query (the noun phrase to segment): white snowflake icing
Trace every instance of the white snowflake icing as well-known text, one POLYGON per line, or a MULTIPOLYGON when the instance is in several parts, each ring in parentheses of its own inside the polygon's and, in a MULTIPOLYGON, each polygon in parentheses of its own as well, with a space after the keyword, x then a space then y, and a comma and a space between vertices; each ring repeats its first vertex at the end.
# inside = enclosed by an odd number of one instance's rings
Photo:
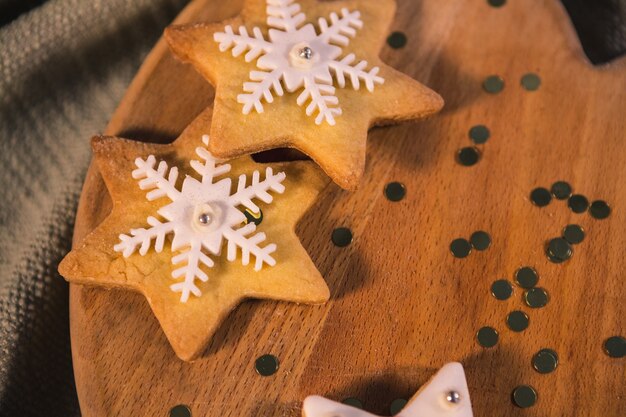
MULTIPOLYGON (((460 363, 453 362, 445 365, 420 389, 396 415, 398 417, 473 417, 471 401, 464 370, 460 363)), ((356 407, 330 400, 316 395, 305 398, 302 407, 302 415, 309 417, 378 417, 373 414, 356 407)))
POLYGON ((315 123, 319 125, 324 121, 335 126, 335 117, 342 113, 333 83, 333 73, 339 87, 344 88, 348 78, 354 90, 359 90, 362 82, 371 93, 376 84, 382 84, 385 80, 377 75, 380 67, 375 67, 366 72, 367 62, 363 60, 357 63, 355 55, 351 53, 340 59, 342 49, 363 25, 359 12, 343 8, 340 16, 333 12, 330 16, 330 22, 324 18, 318 19, 319 35, 312 23, 301 25, 307 19, 299 4, 291 0, 267 0, 267 23, 270 28, 268 32, 269 41, 265 39, 259 27, 253 27, 251 36, 245 26, 240 26, 236 33, 230 25, 225 27, 224 32, 215 33, 214 38, 222 52, 232 49, 232 56, 237 57, 245 52, 245 61, 249 62, 258 58, 256 65, 261 71, 254 70, 250 72, 250 81, 243 83, 244 93, 237 96, 238 102, 243 104, 243 113, 247 114, 254 108, 259 114, 263 112, 262 99, 269 103, 273 102, 274 94, 280 96, 284 95, 283 84, 289 93, 303 88, 296 101, 299 106, 306 105, 306 114, 310 116, 316 112, 315 123))
MULTIPOLYGON (((153 155, 135 160, 136 168, 132 173, 142 190, 150 190, 146 196, 149 202, 166 196, 171 202, 157 211, 164 221, 152 216, 147 217, 148 228, 132 229, 129 235, 121 233, 119 243, 114 246, 114 250, 128 257, 138 249, 140 255, 145 255, 153 244, 156 253, 163 250, 166 236, 172 234, 171 250, 181 252, 172 257, 172 264, 179 266, 171 272, 173 278, 180 281, 169 287, 175 292, 181 292, 181 302, 186 302, 191 294, 198 296, 202 294, 196 283, 196 279, 205 282, 209 279, 202 266, 211 268, 214 264, 209 254, 220 256, 224 239, 227 243, 227 260, 233 262, 240 248, 243 266, 250 262, 251 255, 255 257, 255 270, 260 270, 264 263, 273 266, 277 262, 271 255, 276 249, 275 243, 262 247, 258 245, 266 239, 265 233, 255 233, 256 225, 252 222, 241 226, 247 217, 236 207, 241 206, 258 213, 259 208, 252 200, 256 198, 266 203, 271 203, 273 198, 269 191, 283 193, 285 172, 274 174, 271 167, 267 167, 264 180, 260 180, 259 170, 253 172, 251 184, 246 186, 247 178, 243 173, 239 178, 236 191, 231 195, 231 178, 224 178, 214 182, 215 178, 230 172, 230 164, 220 164, 205 147, 197 147, 196 152, 202 161, 192 160, 189 165, 201 176, 200 180, 188 175, 184 180, 180 191, 176 186, 178 171, 176 167, 169 168, 165 160, 158 163, 153 155)), ((204 144, 208 145, 209 137, 205 134, 202 139, 204 144)))

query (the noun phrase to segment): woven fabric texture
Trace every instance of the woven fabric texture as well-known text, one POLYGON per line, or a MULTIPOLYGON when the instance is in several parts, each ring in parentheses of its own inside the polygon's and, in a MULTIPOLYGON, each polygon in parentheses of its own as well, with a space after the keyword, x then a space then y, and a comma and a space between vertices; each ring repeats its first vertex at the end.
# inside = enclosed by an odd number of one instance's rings
POLYGON ((68 286, 56 271, 59 260, 68 252, 77 202, 90 157, 89 140, 95 134, 102 132, 137 69, 166 26, 184 5, 185 0, 49 0, 19 16, 0 28, 0 217, 0 416, 79 416, 79 412, 73 379, 69 337, 68 286))

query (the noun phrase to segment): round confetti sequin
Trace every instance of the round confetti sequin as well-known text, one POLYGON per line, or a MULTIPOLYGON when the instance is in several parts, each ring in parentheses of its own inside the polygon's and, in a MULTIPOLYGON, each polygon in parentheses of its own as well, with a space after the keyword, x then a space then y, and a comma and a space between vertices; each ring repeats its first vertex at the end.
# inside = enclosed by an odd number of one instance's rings
POLYGON ((515 405, 521 408, 527 408, 532 406, 536 403, 537 399, 537 394, 535 390, 530 386, 526 385, 522 385, 515 388, 512 394, 512 400, 515 405))
POLYGON ((510 282, 504 279, 501 279, 494 282, 491 287, 491 293, 495 299, 503 301, 506 300, 511 296, 513 292, 513 288, 510 282))
POLYGON ((260 210, 260 207, 258 212, 254 212, 246 207, 244 214, 246 218, 246 223, 253 223, 258 226, 262 222, 263 218, 263 214, 261 208, 260 210))
POLYGON ((572 212, 577 213, 582 213, 586 211, 588 207, 589 203, 585 196, 578 194, 576 194, 571 196, 568 200, 568 206, 572 212))
POLYGON ((580 243, 584 240, 585 236, 584 229, 580 226, 575 224, 571 224, 566 226, 563 230, 563 238, 571 244, 576 244, 580 243))
POLYGON ((455 258, 464 258, 468 256, 471 252, 471 246, 467 239, 459 238, 452 241, 450 245, 450 250, 455 258))
POLYGON ((331 238, 332 242, 338 247, 343 247, 347 246, 352 242, 353 238, 352 232, 349 228, 341 227, 333 230, 331 238))
POLYGON ((501 7, 506 4, 506 0, 487 0, 488 4, 493 7, 501 7))
POLYGON ((169 417, 191 417, 191 412, 189 408, 185 405, 181 404, 175 406, 171 409, 169 413, 169 417))
POLYGON ((504 83, 503 79, 499 76, 495 75, 491 75, 486 78, 483 82, 483 89, 487 92, 491 94, 496 94, 502 91, 504 87, 504 83))
POLYGON ((405 399, 400 398, 393 400, 393 401, 390 406, 390 415, 393 416, 397 414, 404 408, 408 401, 405 399))
POLYGON ((533 287, 537 284, 539 278, 537 272, 531 267, 526 266, 518 269, 515 274, 515 280, 522 288, 529 289, 533 287))
POLYGON ((556 181, 551 187, 551 192, 554 197, 559 200, 564 200, 570 197, 572 192, 572 188, 568 182, 562 181, 556 181))
POLYGON ((478 330, 477 335, 476 335, 479 345, 485 348, 490 348, 496 345, 498 341, 499 337, 498 331, 493 328, 485 326, 478 330))
POLYGON ((549 261, 553 263, 558 264, 565 262, 565 260, 558 258, 552 255, 548 249, 546 249, 546 255, 549 261))
POLYGON ((626 339, 621 336, 614 336, 607 339, 604 343, 604 350, 606 354, 610 357, 615 358, 622 358, 626 356, 626 339))
POLYGON ((407 38, 405 34, 402 32, 398 31, 394 31, 388 36, 387 41, 388 45, 393 49, 397 49, 401 48, 405 46, 407 42, 407 38))
POLYGON ((471 235, 470 240, 471 246, 478 251, 482 251, 488 249, 491 243, 491 239, 489 234, 483 231, 476 231, 471 235))
POLYGON ((557 263, 563 262, 569 260, 573 253, 572 247, 568 241, 563 238, 554 238, 550 240, 546 249, 546 253, 548 257, 552 262, 557 263))
POLYGON ((255 362, 255 368, 257 373, 262 376, 270 376, 277 372, 279 367, 279 363, 278 358, 270 354, 266 354, 259 357, 255 362))
POLYGON ((477 148, 473 147, 465 147, 460 149, 457 153, 457 159, 460 164, 464 166, 473 166, 479 161, 480 157, 480 152, 477 148))
POLYGON ((548 205, 551 201, 552 197, 551 193, 546 189, 542 187, 538 187, 533 190, 530 195, 531 202, 535 205, 539 207, 543 207, 548 205))
POLYGON ((550 349, 542 349, 534 355, 532 359, 532 366, 538 373, 545 374, 553 372, 557 368, 558 364, 558 355, 554 350, 550 349))
POLYGON ((597 200, 592 202, 589 208, 590 213, 593 218, 598 219, 605 219, 610 216, 611 210, 608 204, 604 201, 600 200, 597 200))
POLYGON ((356 408, 363 409, 363 404, 360 400, 356 398, 351 397, 343 400, 342 403, 356 408))
POLYGON ((518 310, 510 312, 506 320, 508 326, 512 331, 517 332, 522 332, 528 327, 529 323, 529 318, 527 314, 521 311, 518 310))
POLYGON ((388 200, 395 202, 402 200, 405 196, 406 192, 405 186, 401 183, 397 182, 392 182, 385 185, 384 193, 388 200))
POLYGON ((535 91, 539 88, 541 84, 541 80, 539 76, 537 74, 531 73, 526 73, 521 79, 521 84, 524 89, 528 91, 535 91))
POLYGON ((546 290, 542 288, 532 288, 527 290, 524 294, 524 300, 526 305, 532 308, 541 308, 548 304, 549 298, 548 294, 546 290))
POLYGON ((469 131, 469 136, 472 141, 477 144, 483 144, 489 139, 490 135, 490 131, 486 126, 482 125, 477 125, 472 127, 469 131))

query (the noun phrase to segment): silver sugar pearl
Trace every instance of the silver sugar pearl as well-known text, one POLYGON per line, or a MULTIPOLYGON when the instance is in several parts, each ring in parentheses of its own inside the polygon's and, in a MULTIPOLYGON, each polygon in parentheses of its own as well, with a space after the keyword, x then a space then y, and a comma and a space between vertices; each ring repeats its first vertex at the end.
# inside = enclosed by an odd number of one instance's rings
POLYGON ((211 222, 211 218, 207 213, 203 213, 198 217, 198 221, 203 225, 206 225, 210 223, 211 222))
POLYGON ((446 393, 446 397, 445 398, 448 403, 453 404, 457 404, 461 401, 461 397, 459 393, 456 391, 450 391, 446 393))
POLYGON ((308 60, 312 58, 313 52, 311 48, 307 46, 306 46, 301 49, 300 48, 299 55, 300 57, 308 60))

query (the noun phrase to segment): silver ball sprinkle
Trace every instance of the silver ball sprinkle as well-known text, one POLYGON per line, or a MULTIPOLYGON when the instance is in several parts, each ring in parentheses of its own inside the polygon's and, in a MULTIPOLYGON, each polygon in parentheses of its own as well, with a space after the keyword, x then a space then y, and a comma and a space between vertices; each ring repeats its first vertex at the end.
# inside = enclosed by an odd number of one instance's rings
POLYGON ((446 401, 451 404, 457 404, 461 401, 461 397, 460 394, 456 391, 450 391, 446 393, 446 401))
POLYGON ((312 55, 313 55, 313 51, 310 47, 306 46, 301 49, 300 48, 299 55, 300 57, 308 60, 311 59, 312 55))
POLYGON ((207 213, 203 213, 198 217, 198 221, 203 225, 206 225, 210 223, 211 222, 211 218, 207 213))

